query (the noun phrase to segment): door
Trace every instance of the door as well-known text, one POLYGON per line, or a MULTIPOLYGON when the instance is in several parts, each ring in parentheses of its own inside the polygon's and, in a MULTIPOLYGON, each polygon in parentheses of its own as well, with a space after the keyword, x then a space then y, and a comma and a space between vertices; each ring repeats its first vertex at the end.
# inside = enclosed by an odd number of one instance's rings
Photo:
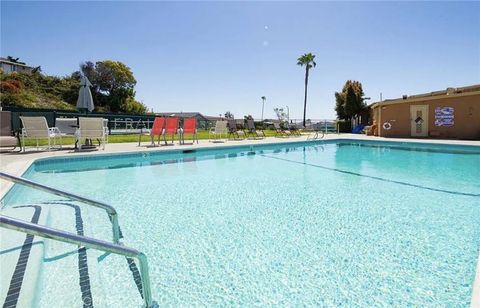
POLYGON ((411 137, 428 137, 428 105, 410 105, 410 109, 411 137))

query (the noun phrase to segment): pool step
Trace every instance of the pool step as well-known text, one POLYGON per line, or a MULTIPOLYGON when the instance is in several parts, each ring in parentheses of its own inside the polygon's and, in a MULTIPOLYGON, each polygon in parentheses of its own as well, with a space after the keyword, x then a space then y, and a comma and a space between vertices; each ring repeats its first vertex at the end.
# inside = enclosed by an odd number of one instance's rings
MULTIPOLYGON (((46 258, 43 266, 44 276, 53 279, 45 279, 42 283, 45 291, 41 293, 38 304, 39 307, 50 307, 52 302, 64 307, 73 307, 80 306, 89 307, 128 306, 136 306, 140 307, 143 303, 134 281, 130 266, 125 257, 105 253, 91 249, 80 252, 76 246, 63 243, 57 241, 47 240, 45 251, 46 258)), ((111 225, 108 216, 101 211, 70 202, 52 202, 50 206, 56 206, 51 211, 50 227, 56 228, 112 242, 111 225), (84 227, 81 231, 80 225, 84 227)))
MULTIPOLYGON (((36 292, 38 283, 41 281, 41 269, 43 261, 44 251, 44 239, 28 235, 24 233, 14 231, 0 228, 0 262, 1 266, 0 289, 0 303, 5 307, 30 307, 34 305, 36 292)), ((3 209, 0 214, 44 225, 48 225, 49 213, 48 207, 40 205, 29 205, 13 206, 3 209)))
MULTIPOLYGON (((90 250, 73 245, 52 240, 33 237, 33 244, 27 264, 27 269, 19 294, 17 307, 52 307, 50 306, 69 307, 139 306, 143 304, 141 296, 141 284, 137 264, 122 256, 106 254, 100 251, 90 250)), ((85 207, 70 201, 55 200, 48 203, 37 205, 41 213, 37 223, 77 234, 111 241, 111 226, 107 215, 96 209, 85 207)), ((11 279, 19 257, 22 245, 27 237, 24 233, 1 229, 2 235, 10 240, 1 242, 2 260, 2 279, 8 276, 7 281, 11 279), (3 271, 3 264, 7 264, 8 274, 3 271), (12 247, 19 247, 11 252, 12 247)), ((34 213, 34 208, 16 208, 8 207, 1 214, 25 220, 30 221, 34 213)), ((2 288, 1 292, 3 303, 8 291, 8 283, 1 282, 2 288)))
MULTIPOLYGON (((45 240, 45 255, 42 266, 44 280, 41 281, 42 288, 38 295, 37 306, 50 306, 54 303, 60 307, 74 307, 78 306, 89 307, 93 307, 93 297, 91 293, 91 288, 92 280, 90 276, 91 269, 93 265, 89 253, 85 248, 52 240, 45 240)), ((50 215, 49 227, 66 231, 80 235, 85 235, 85 225, 83 209, 79 205, 69 201, 58 200, 47 205, 51 208, 50 215)))

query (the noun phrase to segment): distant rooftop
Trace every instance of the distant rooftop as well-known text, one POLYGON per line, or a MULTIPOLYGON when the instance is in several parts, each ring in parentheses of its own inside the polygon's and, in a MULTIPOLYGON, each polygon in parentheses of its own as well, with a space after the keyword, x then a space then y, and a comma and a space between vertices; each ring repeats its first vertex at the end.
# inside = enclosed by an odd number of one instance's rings
POLYGON ((182 118, 186 118, 193 117, 201 118, 204 120, 208 120, 208 118, 199 112, 155 112, 156 117, 157 116, 161 116, 165 117, 174 116, 182 118))
POLYGON ((480 83, 479 84, 469 86, 453 88, 455 87, 450 87, 444 90, 435 91, 421 94, 410 95, 404 95, 400 98, 392 99, 388 99, 381 101, 370 104, 371 107, 378 105, 393 104, 405 102, 409 102, 420 99, 423 100, 430 98, 437 98, 441 96, 445 96, 456 95, 475 92, 480 92, 480 83))
POLYGON ((1 57, 0 58, 0 62, 10 64, 24 67, 28 68, 32 68, 32 67, 28 65, 24 62, 19 61, 17 62, 11 60, 7 58, 1 57))

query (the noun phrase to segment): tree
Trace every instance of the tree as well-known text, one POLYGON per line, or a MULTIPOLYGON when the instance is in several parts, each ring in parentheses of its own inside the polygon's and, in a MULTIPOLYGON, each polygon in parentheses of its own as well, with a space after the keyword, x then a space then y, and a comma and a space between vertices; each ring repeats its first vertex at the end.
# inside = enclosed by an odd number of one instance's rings
POLYGON ((120 110, 127 113, 142 114, 146 113, 148 107, 141 102, 136 101, 133 97, 127 97, 122 103, 120 106, 120 110))
POLYGON ((364 94, 361 82, 356 81, 348 80, 343 87, 341 92, 335 92, 335 96, 336 102, 335 110, 337 114, 337 119, 350 120, 355 115, 362 111, 366 106, 364 94))
POLYGON ((228 112, 225 112, 224 117, 225 115, 225 118, 229 119, 233 119, 234 117, 234 116, 230 111, 226 111, 228 112))
POLYGON ((284 110, 283 108, 275 108, 273 109, 276 114, 279 121, 281 122, 285 122, 287 118, 287 114, 284 110))
POLYGON ((345 110, 345 97, 343 94, 343 92, 335 92, 335 99, 336 101, 335 110, 337 114, 337 118, 341 120, 347 119, 347 116, 345 110))
POLYGON ((314 61, 315 57, 312 53, 308 53, 303 55, 297 59, 297 65, 301 66, 305 66, 305 78, 304 99, 304 103, 303 124, 304 128, 306 125, 306 116, 307 96, 308 80, 309 76, 309 72, 311 68, 316 67, 316 62, 314 61))
POLYGON ((130 68, 121 62, 115 61, 107 60, 97 62, 95 66, 96 74, 96 82, 98 86, 100 91, 105 92, 111 94, 118 90, 133 90, 136 83, 136 81, 130 68))
MULTIPOLYGON (((80 64, 80 68, 81 72, 82 73, 87 77, 92 84, 95 83, 94 87, 96 88, 97 87, 96 85, 97 75, 95 65, 94 63, 90 61, 83 62, 85 63, 80 64)), ((75 72, 71 75, 78 75, 80 79, 80 72, 75 72)), ((94 89, 97 90, 98 92, 98 89, 94 89)))
POLYGON ((107 60, 103 61, 97 61, 95 64, 90 61, 83 62, 80 67, 83 74, 89 79, 93 86, 92 95, 96 106, 101 106, 108 111, 119 112, 126 112, 145 113, 147 109, 145 105, 135 100, 135 93, 134 89, 136 82, 133 73, 130 68, 123 63, 118 61, 107 60))
POLYGON ((264 107, 265 102, 266 100, 266 96, 262 96, 261 98, 262 100, 262 110, 261 121, 263 121, 264 107))
MULTIPOLYGON (((93 84, 92 94, 97 111, 116 111, 132 113, 144 113, 148 110, 144 104, 135 100, 135 94, 134 87, 136 82, 130 69, 123 63, 112 61, 100 61, 95 64, 89 61, 81 64, 81 71, 74 72, 69 76, 62 77, 43 74, 40 67, 34 68, 32 72, 27 71, 6 73, 0 70, 0 101, 3 106, 10 106, 34 108, 43 108, 65 110, 75 110, 79 91, 81 74, 85 74, 93 84)), ((21 63, 18 59, 10 57, 13 62, 21 63)))

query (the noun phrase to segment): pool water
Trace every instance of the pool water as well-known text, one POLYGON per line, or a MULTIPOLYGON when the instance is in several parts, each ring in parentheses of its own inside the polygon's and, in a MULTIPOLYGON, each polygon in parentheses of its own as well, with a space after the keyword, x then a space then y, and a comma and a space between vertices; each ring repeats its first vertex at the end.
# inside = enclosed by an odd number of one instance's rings
MULTIPOLYGON (((38 182, 100 200, 115 206, 118 211, 125 244, 144 252, 149 258, 153 297, 162 306, 261 306, 270 305, 293 306, 301 305, 316 306, 469 306, 480 244, 480 153, 468 149, 449 147, 431 150, 424 146, 413 149, 407 144, 393 147, 387 144, 343 141, 243 148, 164 154, 147 153, 91 159, 47 160, 33 165, 24 176, 38 182)), ((90 251, 93 302, 97 304, 138 305, 142 303, 125 261, 116 256, 104 256, 99 252, 90 251)), ((75 256, 53 258, 73 249, 69 245, 50 243, 46 249, 46 259, 59 261, 45 263, 44 275, 56 279, 46 279, 41 287, 37 306, 48 307, 55 303, 80 305, 80 290, 68 287, 68 280, 75 281, 75 256)), ((81 206, 86 235, 111 241, 109 219, 99 210, 81 206)), ((7 205, 56 200, 61 198, 16 186, 5 199, 7 205)), ((51 208, 50 225, 74 230, 74 218, 58 214, 51 208)))

